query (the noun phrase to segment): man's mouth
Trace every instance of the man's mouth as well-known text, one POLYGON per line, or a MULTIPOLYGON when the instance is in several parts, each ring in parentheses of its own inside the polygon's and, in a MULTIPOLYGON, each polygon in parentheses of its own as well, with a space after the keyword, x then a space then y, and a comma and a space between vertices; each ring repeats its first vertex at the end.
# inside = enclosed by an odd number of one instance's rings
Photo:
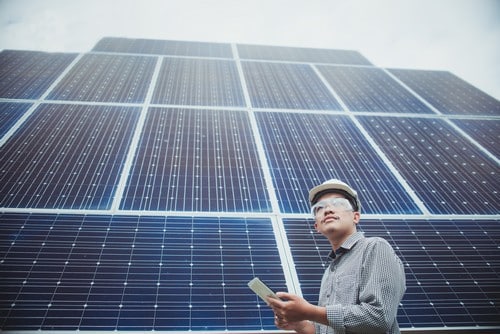
POLYGON ((323 222, 324 224, 332 222, 334 222, 340 219, 340 217, 339 216, 329 215, 331 216, 326 216, 323 220, 323 222))

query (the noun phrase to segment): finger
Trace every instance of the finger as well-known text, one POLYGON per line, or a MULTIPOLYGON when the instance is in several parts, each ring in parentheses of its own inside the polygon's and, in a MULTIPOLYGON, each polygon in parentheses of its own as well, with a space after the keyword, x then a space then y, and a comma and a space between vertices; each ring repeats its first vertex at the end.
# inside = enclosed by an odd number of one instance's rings
POLYGON ((295 299, 295 295, 293 294, 288 293, 284 292, 277 292, 276 295, 281 299, 286 300, 290 300, 295 299))
POLYGON ((283 329, 285 329, 286 326, 287 328, 288 322, 286 320, 277 316, 275 316, 275 320, 274 322, 276 327, 283 329))
POLYGON ((281 300, 275 298, 271 298, 269 297, 265 299, 267 300, 266 301, 270 307, 275 308, 279 308, 281 306, 282 302, 281 300))

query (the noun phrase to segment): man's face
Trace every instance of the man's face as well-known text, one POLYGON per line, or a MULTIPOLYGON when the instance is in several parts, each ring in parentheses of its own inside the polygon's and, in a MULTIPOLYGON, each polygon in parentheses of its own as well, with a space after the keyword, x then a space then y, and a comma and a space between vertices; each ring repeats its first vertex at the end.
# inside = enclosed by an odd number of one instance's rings
POLYGON ((359 221, 360 216, 359 212, 353 212, 351 205, 344 200, 334 200, 337 199, 346 199, 343 195, 335 193, 327 193, 319 198, 316 204, 319 204, 320 209, 316 210, 315 217, 315 229, 329 239, 342 239, 356 232, 356 226, 359 221))

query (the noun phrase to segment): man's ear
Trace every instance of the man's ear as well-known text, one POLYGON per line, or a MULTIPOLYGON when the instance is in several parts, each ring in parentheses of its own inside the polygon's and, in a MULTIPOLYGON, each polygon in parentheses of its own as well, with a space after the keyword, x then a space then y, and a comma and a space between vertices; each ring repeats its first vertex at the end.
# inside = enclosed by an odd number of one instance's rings
POLYGON ((315 231, 316 230, 318 232, 319 232, 317 227, 318 225, 316 221, 314 224, 315 231))
POLYGON ((360 212, 356 211, 354 213, 353 223, 357 225, 359 223, 360 219, 360 212))

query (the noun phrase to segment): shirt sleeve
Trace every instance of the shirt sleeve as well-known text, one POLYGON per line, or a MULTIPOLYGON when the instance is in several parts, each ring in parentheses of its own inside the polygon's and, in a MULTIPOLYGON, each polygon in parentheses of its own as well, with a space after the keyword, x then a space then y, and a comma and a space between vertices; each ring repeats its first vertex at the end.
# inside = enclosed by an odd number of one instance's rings
POLYGON ((362 265, 360 275, 358 305, 326 305, 327 317, 330 325, 336 333, 342 333, 346 331, 359 332, 386 332, 391 329, 396 319, 397 310, 406 288, 404 268, 402 263, 386 240, 379 238, 371 238, 368 245, 363 253, 362 265))

